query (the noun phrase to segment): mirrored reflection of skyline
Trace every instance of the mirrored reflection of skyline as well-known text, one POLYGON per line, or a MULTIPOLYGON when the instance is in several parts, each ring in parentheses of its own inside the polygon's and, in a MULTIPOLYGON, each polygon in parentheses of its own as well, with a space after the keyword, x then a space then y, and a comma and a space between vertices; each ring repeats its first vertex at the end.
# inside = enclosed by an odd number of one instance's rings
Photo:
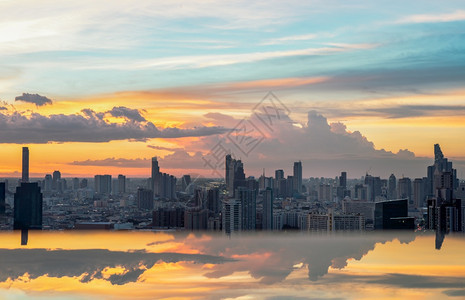
POLYGON ((374 298, 382 288, 384 296, 397 298, 418 297, 429 298, 465 295, 465 259, 462 252, 465 247, 465 238, 461 235, 447 235, 440 251, 435 249, 436 235, 427 233, 378 233, 322 235, 292 234, 258 234, 238 236, 231 238, 219 235, 157 232, 45 232, 31 231, 28 245, 20 248, 18 241, 20 232, 1 232, 2 246, 0 254, 0 298, 27 296, 95 298, 181 298, 227 298, 248 297, 263 299, 312 297, 323 298, 374 298))

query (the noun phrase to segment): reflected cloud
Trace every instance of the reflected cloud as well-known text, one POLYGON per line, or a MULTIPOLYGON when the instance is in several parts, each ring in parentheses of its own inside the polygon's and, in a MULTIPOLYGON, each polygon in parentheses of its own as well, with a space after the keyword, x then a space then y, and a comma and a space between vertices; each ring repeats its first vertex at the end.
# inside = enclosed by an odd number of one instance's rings
POLYGON ((192 262, 202 264, 218 264, 233 261, 233 259, 216 256, 175 253, 150 253, 143 251, 124 252, 122 251, 112 251, 101 249, 77 250, 20 249, 19 249, 0 249, 0 257, 2 257, 0 264, 0 283, 9 279, 15 280, 27 274, 29 279, 34 279, 45 275, 52 277, 60 278, 65 276, 70 277, 78 277, 82 283, 90 282, 95 279, 103 279, 108 281, 115 285, 123 285, 130 282, 136 282, 141 275, 156 264, 160 262, 170 263, 181 262, 192 262), (117 268, 123 269, 123 273, 118 273, 104 276, 105 270, 117 268))

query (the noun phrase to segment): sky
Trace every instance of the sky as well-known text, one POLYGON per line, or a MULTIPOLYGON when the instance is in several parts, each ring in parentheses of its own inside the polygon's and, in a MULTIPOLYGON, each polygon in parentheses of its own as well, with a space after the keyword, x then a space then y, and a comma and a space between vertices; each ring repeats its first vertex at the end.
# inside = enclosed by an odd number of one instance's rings
POLYGON ((435 250, 435 233, 393 232, 356 234, 304 235, 298 233, 274 234, 257 233, 249 235, 245 234, 228 237, 223 235, 181 232, 101 232, 97 231, 81 232, 29 232, 29 245, 19 247, 21 237, 19 232, 1 232, 0 297, 4 299, 62 299, 139 299, 155 298, 160 299, 347 299, 442 299, 448 297, 464 297, 465 259, 462 251, 465 244, 463 235, 446 235, 441 250, 435 250))
POLYGON ((179 176, 188 173, 211 177, 222 175, 224 153, 230 153, 244 161, 246 174, 258 176, 265 167, 268 175, 281 168, 291 173, 293 161, 302 160, 304 176, 335 176, 346 170, 350 179, 368 173, 385 177, 393 173, 397 176, 421 177, 426 175, 426 166, 432 164, 433 144, 439 143, 446 157, 453 161, 459 177, 464 178, 465 164, 465 85, 465 1, 285 1, 112 1, 111 5, 105 2, 21 1, 0 0, 0 177, 20 177, 21 147, 30 147, 30 176, 38 178, 59 169, 65 177, 91 177, 96 174, 104 174, 149 177, 151 157, 159 157, 161 170, 179 176))

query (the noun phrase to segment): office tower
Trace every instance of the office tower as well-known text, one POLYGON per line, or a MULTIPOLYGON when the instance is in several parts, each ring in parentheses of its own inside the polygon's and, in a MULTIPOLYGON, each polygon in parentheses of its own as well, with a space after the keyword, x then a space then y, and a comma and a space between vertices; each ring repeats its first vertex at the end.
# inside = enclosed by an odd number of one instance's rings
POLYGON ((118 174, 118 194, 122 194, 126 193, 126 176, 120 174, 119 176, 118 174))
POLYGON ((218 214, 221 210, 221 205, 219 195, 219 189, 215 188, 212 188, 207 190, 207 203, 206 208, 210 211, 216 214, 217 212, 218 214))
POLYGON ((244 187, 238 187, 236 191, 236 198, 241 204, 242 228, 242 230, 256 230, 256 194, 255 192, 244 187))
POLYGON ((343 213, 346 214, 350 215, 351 214, 355 215, 359 214, 364 216, 367 221, 373 222, 374 218, 374 214, 375 204, 374 202, 360 201, 344 200, 343 202, 342 200, 342 205, 343 213))
POLYGON ((51 192, 52 190, 52 183, 53 185, 52 175, 48 174, 45 175, 45 176, 43 188, 44 188, 44 192, 51 192))
POLYGON ((339 186, 344 188, 345 190, 347 186, 347 173, 345 172, 341 172, 341 174, 339 178, 339 186))
POLYGON ((360 201, 368 201, 368 190, 366 185, 360 184, 356 184, 354 188, 354 198, 360 201))
POLYGON ((329 215, 325 214, 325 215, 313 213, 309 213, 307 217, 308 217, 307 222, 308 230, 314 232, 329 231, 331 227, 330 223, 330 219, 329 215))
POLYGON ((226 184, 228 192, 228 196, 232 197, 238 187, 244 187, 246 183, 244 170, 243 163, 239 160, 232 159, 231 155, 226 155, 225 164, 225 176, 226 184))
POLYGON ((448 201, 438 198, 440 199, 431 199, 427 200, 428 215, 427 222, 427 228, 430 229, 437 230, 441 232, 447 233, 451 231, 456 232, 463 231, 463 216, 462 199, 452 199, 448 201))
POLYGON ((57 190, 58 186, 56 185, 58 185, 58 181, 61 179, 61 175, 60 171, 57 170, 52 173, 53 177, 52 175, 52 188, 53 190, 57 190))
POLYGON ((397 197, 397 182, 396 178, 394 174, 391 174, 388 181, 388 199, 396 199, 397 197))
POLYGON ((160 170, 158 163, 157 157, 152 157, 151 176, 151 188, 152 190, 154 195, 159 195, 160 193, 160 189, 159 191, 161 177, 160 170))
POLYGON ((111 193, 112 189, 112 179, 111 175, 95 175, 94 177, 94 181, 95 193, 100 194, 105 194, 109 195, 111 193))
POLYGON ((195 207, 197 208, 192 208, 185 211, 184 216, 184 228, 187 230, 207 230, 208 226, 208 210, 200 208, 201 207, 195 207))
POLYGON ((268 188, 264 191, 263 196, 263 198, 262 227, 263 230, 272 230, 273 228, 273 208, 274 196, 273 189, 269 188, 268 188))
POLYGON ((16 188, 16 192, 14 195, 14 229, 42 229, 42 204, 43 200, 38 183, 21 183, 21 185, 16 188))
POLYGON ((447 158, 445 158, 440 148, 439 144, 434 144, 434 150, 435 160, 433 165, 427 167, 427 195, 429 198, 436 197, 437 189, 441 187, 437 187, 438 181, 434 179, 441 175, 441 174, 446 172, 450 173, 452 185, 451 189, 452 193, 452 198, 454 197, 453 192, 458 186, 458 181, 456 171, 456 169, 453 169, 452 162, 449 162, 447 158))
POLYGON ((302 191, 302 165, 301 161, 297 162, 294 162, 293 171, 294 182, 293 183, 293 188, 295 192, 300 194, 302 191))
POLYGON ((152 214, 152 226, 162 228, 183 228, 184 224, 185 212, 183 208, 159 208, 154 210, 152 214))
POLYGON ((241 205, 240 201, 234 199, 230 199, 223 203, 223 209, 222 228, 225 234, 229 235, 240 232, 242 229, 242 218, 241 211, 242 213, 241 205))
POLYGON ((284 179, 284 171, 281 169, 277 170, 275 170, 275 182, 279 181, 280 179, 284 179))
POLYGON ((6 214, 5 213, 6 203, 5 198, 6 200, 6 186, 5 182, 0 182, 0 215, 6 214))
POLYGON ((369 201, 375 202, 376 198, 377 197, 381 195, 381 181, 380 177, 376 177, 366 174, 365 178, 365 182, 364 182, 367 188, 367 197, 369 201))
POLYGON ((321 202, 329 202, 332 200, 331 193, 331 186, 328 184, 320 184, 319 187, 318 196, 318 200, 321 202))
POLYGON ((139 209, 149 210, 153 210, 154 206, 153 193, 153 191, 148 189, 138 188, 137 193, 137 204, 139 209))
POLYGON ((414 217, 408 217, 408 199, 402 199, 400 200, 391 200, 383 201, 375 203, 374 222, 374 229, 414 229, 414 217))
POLYGON ((22 150, 22 178, 21 182, 25 183, 29 182, 29 151, 28 147, 23 147, 22 150))
POLYGON ((412 184, 410 178, 407 177, 403 177, 398 180, 398 199, 408 199, 409 207, 413 206, 412 195, 412 184))
POLYGON ((413 203, 414 207, 418 209, 425 206, 426 190, 426 182, 427 182, 426 178, 416 178, 413 183, 413 203))

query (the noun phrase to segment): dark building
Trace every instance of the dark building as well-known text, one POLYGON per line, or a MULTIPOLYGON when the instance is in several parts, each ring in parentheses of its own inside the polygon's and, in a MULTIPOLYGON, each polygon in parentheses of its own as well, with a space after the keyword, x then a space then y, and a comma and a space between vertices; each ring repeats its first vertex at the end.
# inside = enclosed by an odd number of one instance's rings
POLYGON ((299 195, 302 191, 302 165, 301 161, 297 162, 294 162, 293 171, 294 182, 293 183, 293 189, 294 193, 299 193, 299 195))
POLYGON ((137 204, 139 209, 153 210, 154 206, 153 193, 153 191, 148 189, 139 188, 137 191, 137 204))
POLYGON ((42 207, 43 201, 42 194, 38 185, 38 183, 21 183, 21 185, 16 188, 16 192, 14 195, 14 229, 42 229, 42 207))
POLYGON ((109 195, 111 193, 112 189, 112 179, 111 175, 95 175, 94 178, 94 183, 95 193, 100 194, 105 194, 109 195))
POLYGON ((6 190, 6 186, 5 182, 0 182, 0 215, 6 214, 5 213, 5 209, 6 201, 5 203, 6 190))
POLYGON ((397 195, 397 182, 396 178, 394 174, 391 174, 388 181, 388 186, 387 199, 392 200, 392 199, 396 199, 397 195))
POLYGON ((207 230, 208 228, 208 210, 199 208, 194 208, 192 209, 186 210, 184 216, 184 226, 186 230, 207 230))
POLYGON ((29 182, 29 151, 28 147, 23 147, 22 150, 22 182, 25 183, 29 182))
POLYGON ((118 189, 118 191, 117 189, 118 194, 122 194, 126 193, 126 176, 122 175, 118 175, 118 186, 117 184, 118 189))
POLYGON ((225 162, 225 179, 229 197, 230 196, 234 196, 235 191, 239 187, 244 187, 246 184, 245 174, 244 172, 243 163, 239 160, 233 159, 230 155, 226 155, 225 162))
POLYGON ((221 205, 219 195, 219 190, 216 188, 212 189, 209 189, 207 192, 206 207, 210 212, 217 213, 221 212, 221 205))
POLYGON ((168 209, 164 208, 160 208, 153 211, 152 216, 152 226, 162 228, 184 228, 184 217, 185 211, 181 208, 172 208, 168 209))
POLYGON ((391 200, 379 202, 375 203, 374 222, 374 229, 382 230, 383 229, 414 229, 414 224, 412 220, 408 216, 408 199, 401 199, 399 200, 391 200))
POLYGON ((341 172, 341 174, 339 178, 339 186, 344 188, 345 190, 347 186, 347 173, 345 172, 341 172))
POLYGON ((438 199, 430 199, 427 201, 428 205, 427 229, 437 230, 445 233, 462 231, 462 212, 461 199, 444 200, 440 198, 438 199))
POLYGON ((262 229, 265 230, 273 230, 273 206, 274 198, 273 191, 271 188, 267 188, 263 193, 263 201, 262 222, 262 229))
POLYGON ((452 162, 449 162, 447 158, 445 158, 440 148, 439 144, 434 144, 434 150, 435 160, 433 166, 428 166, 427 171, 427 183, 426 181, 427 189, 427 197, 431 198, 436 196, 437 189, 439 188, 440 180, 437 176, 441 176, 441 174, 446 172, 450 174, 452 187, 451 188, 452 191, 458 188, 458 181, 456 171, 456 169, 453 169, 452 162))
POLYGON ((53 190, 57 190, 58 188, 58 183, 61 179, 61 175, 60 171, 56 170, 52 173, 53 178, 52 179, 52 188, 53 190))
POLYGON ((370 175, 366 174, 365 178, 365 182, 364 182, 367 187, 367 193, 368 201, 370 201, 375 202, 377 196, 380 196, 382 191, 381 188, 382 186, 380 177, 374 177, 370 175))
POLYGON ((241 206, 242 230, 256 230, 256 192, 243 187, 239 187, 236 191, 236 199, 240 202, 241 206))

